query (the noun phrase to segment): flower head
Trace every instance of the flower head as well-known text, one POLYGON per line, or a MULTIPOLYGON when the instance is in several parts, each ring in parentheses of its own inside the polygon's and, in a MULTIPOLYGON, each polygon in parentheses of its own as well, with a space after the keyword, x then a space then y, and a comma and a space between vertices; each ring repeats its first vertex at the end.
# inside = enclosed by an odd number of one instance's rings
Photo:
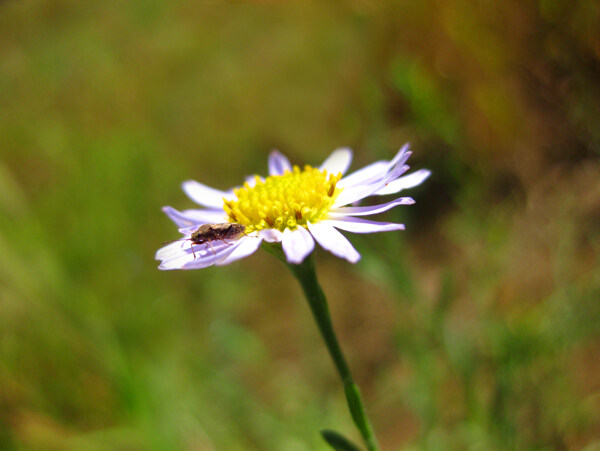
POLYGON ((401 197, 387 203, 373 206, 350 206, 369 196, 391 194, 419 185, 430 175, 430 171, 423 169, 404 176, 409 167, 405 164, 411 153, 406 144, 391 161, 378 161, 344 177, 352 158, 351 149, 336 149, 319 168, 292 166, 286 157, 277 151, 271 153, 269 159, 269 176, 264 178, 257 175, 247 179, 243 185, 228 191, 220 191, 193 181, 183 182, 183 190, 191 199, 206 208, 178 211, 171 207, 164 207, 163 211, 177 224, 184 237, 159 249, 155 257, 161 261, 159 269, 195 269, 215 265, 224 265, 254 253, 263 241, 281 243, 288 262, 298 264, 314 249, 315 241, 335 255, 354 263, 360 259, 360 255, 351 244, 338 230, 359 233, 370 233, 405 229, 403 224, 368 221, 359 217, 380 213, 399 205, 409 205, 415 203, 411 197, 401 197), (226 224, 240 224, 233 227, 226 224))

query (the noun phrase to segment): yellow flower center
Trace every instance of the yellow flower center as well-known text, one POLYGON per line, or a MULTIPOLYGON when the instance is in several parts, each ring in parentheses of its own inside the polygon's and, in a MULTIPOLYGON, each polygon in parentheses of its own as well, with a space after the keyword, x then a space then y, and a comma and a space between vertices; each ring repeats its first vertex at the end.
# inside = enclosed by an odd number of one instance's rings
POLYGON ((237 223, 245 225, 247 233, 259 230, 273 228, 283 231, 287 228, 294 229, 299 226, 306 227, 308 221, 315 223, 323 219, 333 204, 342 189, 335 187, 341 177, 341 173, 334 175, 307 165, 302 171, 299 167, 294 166, 292 171, 286 171, 283 175, 269 176, 263 181, 256 175, 256 185, 252 187, 246 182, 243 187, 233 190, 238 199, 230 200, 224 200, 224 209, 228 216, 230 222, 237 223))

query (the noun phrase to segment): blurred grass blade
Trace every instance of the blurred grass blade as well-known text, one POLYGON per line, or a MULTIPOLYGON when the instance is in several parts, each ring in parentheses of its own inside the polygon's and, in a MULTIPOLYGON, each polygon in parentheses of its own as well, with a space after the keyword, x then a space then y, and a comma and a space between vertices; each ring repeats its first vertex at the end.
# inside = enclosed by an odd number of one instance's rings
POLYGON ((342 435, 335 431, 329 430, 322 430, 320 432, 325 441, 334 449, 337 451, 361 451, 359 448, 342 435))

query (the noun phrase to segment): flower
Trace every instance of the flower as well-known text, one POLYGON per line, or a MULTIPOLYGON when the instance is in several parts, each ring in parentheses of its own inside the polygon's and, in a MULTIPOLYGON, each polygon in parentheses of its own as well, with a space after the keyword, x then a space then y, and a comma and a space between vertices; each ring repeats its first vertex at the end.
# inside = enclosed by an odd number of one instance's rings
POLYGON ((278 151, 273 151, 268 158, 269 176, 264 178, 257 175, 247 179, 243 186, 227 191, 217 190, 194 181, 185 181, 182 186, 184 191, 191 199, 206 208, 179 211, 167 206, 162 209, 178 227, 184 237, 159 249, 155 258, 162 261, 158 269, 196 269, 216 265, 224 265, 253 254, 263 242, 280 242, 289 263, 300 264, 313 250, 316 242, 330 252, 353 263, 360 259, 360 255, 351 244, 338 230, 357 233, 370 233, 405 229, 403 224, 368 221, 360 217, 384 212, 396 206, 414 204, 411 197, 401 197, 384 204, 369 206, 353 206, 368 196, 393 194, 420 184, 431 174, 426 168, 402 177, 409 167, 405 164, 411 153, 406 144, 391 161, 378 161, 342 178, 352 160, 351 149, 343 148, 335 150, 319 168, 292 166, 287 158, 278 151), (210 227, 199 228, 205 224, 217 224, 213 231, 210 227), (240 224, 235 230, 225 223, 240 224), (236 234, 222 232, 232 229, 236 234))

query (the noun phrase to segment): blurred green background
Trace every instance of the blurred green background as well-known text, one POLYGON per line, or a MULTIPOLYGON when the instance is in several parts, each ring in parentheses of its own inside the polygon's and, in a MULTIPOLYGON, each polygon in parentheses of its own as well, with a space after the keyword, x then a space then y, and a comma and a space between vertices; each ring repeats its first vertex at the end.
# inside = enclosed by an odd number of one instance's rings
POLYGON ((358 441, 338 381, 297 283, 282 265, 263 251, 230 266, 187 272, 158 272, 154 254, 163 241, 179 237, 174 226, 160 211, 161 206, 194 207, 179 188, 182 181, 191 178, 223 190, 240 183, 247 174, 266 173, 268 151, 277 147, 298 164, 318 164, 337 146, 355 149, 354 169, 394 154, 405 141, 413 144, 412 168, 432 168, 432 178, 410 193, 418 204, 393 210, 381 218, 407 223, 407 232, 349 237, 364 257, 354 266, 318 250, 318 269, 343 346, 385 450, 526 450, 600 449, 600 47, 599 2, 590 0, 486 1, 289 2, 234 3, 145 1, 109 2, 3 0, 0 5, 0 450, 327 450, 317 431, 334 428, 358 441))

